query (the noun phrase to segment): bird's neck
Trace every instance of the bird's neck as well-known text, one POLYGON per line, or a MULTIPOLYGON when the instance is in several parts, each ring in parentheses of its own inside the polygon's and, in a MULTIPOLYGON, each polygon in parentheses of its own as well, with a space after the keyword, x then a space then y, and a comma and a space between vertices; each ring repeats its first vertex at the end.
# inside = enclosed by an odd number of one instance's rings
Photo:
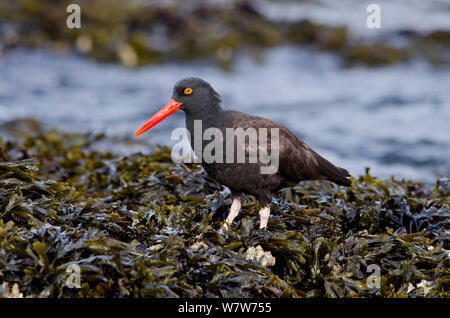
POLYGON ((209 106, 207 112, 195 112, 197 113, 186 112, 186 127, 189 132, 191 144, 192 148, 194 148, 194 139, 198 139, 196 143, 202 145, 202 150, 205 144, 203 137, 205 130, 209 128, 217 128, 222 130, 226 125, 229 116, 218 103, 212 106, 209 106))
POLYGON ((214 127, 218 128, 223 127, 228 117, 227 113, 223 109, 220 104, 215 104, 208 107, 208 111, 201 111, 193 113, 194 112, 186 112, 186 127, 192 135, 193 131, 193 125, 196 120, 200 120, 202 125, 203 130, 214 127))

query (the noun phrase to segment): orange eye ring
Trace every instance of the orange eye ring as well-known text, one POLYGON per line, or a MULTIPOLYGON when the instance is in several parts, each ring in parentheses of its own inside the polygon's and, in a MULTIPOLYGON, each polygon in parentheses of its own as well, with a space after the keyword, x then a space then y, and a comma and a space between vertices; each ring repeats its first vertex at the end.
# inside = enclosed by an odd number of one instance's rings
POLYGON ((188 95, 192 94, 193 90, 194 89, 187 87, 189 88, 185 88, 184 90, 184 94, 186 95, 188 95))

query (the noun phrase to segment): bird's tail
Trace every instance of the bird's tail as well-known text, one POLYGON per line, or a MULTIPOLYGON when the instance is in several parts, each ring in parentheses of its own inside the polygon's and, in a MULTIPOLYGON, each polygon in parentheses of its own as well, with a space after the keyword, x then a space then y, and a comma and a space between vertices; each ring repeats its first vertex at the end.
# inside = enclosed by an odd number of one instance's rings
POLYGON ((335 183, 339 185, 347 186, 351 186, 351 182, 350 177, 351 176, 347 170, 343 168, 337 167, 330 162, 324 158, 317 154, 316 155, 316 159, 319 165, 320 172, 323 179, 328 180, 335 183))

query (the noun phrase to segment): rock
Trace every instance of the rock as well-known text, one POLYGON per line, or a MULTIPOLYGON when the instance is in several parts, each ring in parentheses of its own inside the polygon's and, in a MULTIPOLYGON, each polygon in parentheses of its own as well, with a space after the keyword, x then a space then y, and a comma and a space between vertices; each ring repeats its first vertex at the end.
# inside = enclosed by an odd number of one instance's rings
POLYGON ((275 257, 273 257, 270 251, 264 251, 260 245, 259 245, 255 247, 250 247, 246 252, 245 257, 246 259, 251 260, 258 262, 261 266, 266 267, 275 265, 275 261, 276 261, 275 257))

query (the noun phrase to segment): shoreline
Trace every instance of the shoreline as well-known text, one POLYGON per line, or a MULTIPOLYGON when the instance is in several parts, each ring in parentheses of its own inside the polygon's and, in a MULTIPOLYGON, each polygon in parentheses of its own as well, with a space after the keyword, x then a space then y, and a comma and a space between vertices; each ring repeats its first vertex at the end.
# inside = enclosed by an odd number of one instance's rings
POLYGON ((343 24, 333 25, 316 22, 303 17, 294 20, 270 19, 258 5, 237 1, 228 6, 205 4, 192 8, 184 5, 160 6, 143 3, 139 6, 124 5, 124 2, 97 1, 93 3, 88 1, 78 1, 82 11, 82 29, 70 29, 65 27, 67 15, 64 6, 58 7, 51 1, 29 1, 25 4, 10 4, 0 7, 0 20, 4 21, 0 26, 4 29, 2 33, 2 47, 4 51, 17 47, 44 48, 51 51, 66 52, 75 52, 96 61, 121 64, 130 67, 136 67, 180 61, 189 61, 208 58, 212 63, 224 69, 231 70, 236 56, 243 52, 258 59, 261 50, 282 45, 292 45, 310 48, 314 51, 332 53, 340 57, 344 66, 348 67, 360 65, 374 67, 404 62, 416 58, 422 58, 434 65, 444 67, 450 65, 446 48, 450 38, 450 31, 446 29, 437 29, 430 31, 403 29, 375 32, 376 36, 368 37, 352 34, 350 26, 343 24), (37 29, 29 29, 31 24, 37 29), (397 41, 404 44, 398 46, 397 41))

